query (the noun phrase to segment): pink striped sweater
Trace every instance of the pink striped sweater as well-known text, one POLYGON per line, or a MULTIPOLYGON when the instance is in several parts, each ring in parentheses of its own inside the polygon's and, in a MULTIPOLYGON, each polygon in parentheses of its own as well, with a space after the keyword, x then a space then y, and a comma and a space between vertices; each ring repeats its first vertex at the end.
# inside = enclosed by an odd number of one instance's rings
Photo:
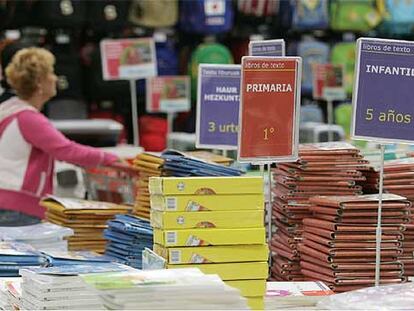
POLYGON ((53 176, 55 159, 86 167, 111 164, 117 160, 117 156, 101 151, 95 148, 78 144, 68 139, 51 124, 46 117, 29 104, 14 96, 0 105, 0 209, 15 210, 33 216, 44 218, 44 209, 39 204, 39 199, 45 195, 53 193, 53 176))

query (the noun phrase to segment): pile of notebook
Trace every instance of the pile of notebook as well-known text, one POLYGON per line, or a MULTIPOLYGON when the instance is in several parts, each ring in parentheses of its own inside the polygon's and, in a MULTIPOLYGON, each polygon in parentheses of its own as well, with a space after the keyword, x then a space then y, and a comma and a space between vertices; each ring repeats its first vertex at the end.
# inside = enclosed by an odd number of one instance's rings
POLYGON ((45 258, 47 266, 62 266, 71 265, 108 263, 111 262, 111 259, 107 257, 94 252, 86 251, 49 251, 47 252, 42 252, 42 254, 45 258))
POLYGON ((272 310, 315 310, 316 305, 322 298, 334 294, 332 290, 327 285, 320 281, 310 282, 267 282, 265 301, 265 310, 272 310))
POLYGON ((66 251, 68 247, 67 239, 74 234, 72 229, 61 226, 48 222, 43 222, 41 223, 27 226, 9 227, 0 227, 0 241, 14 241, 28 244, 41 251, 66 251))
MULTIPOLYGON (((301 270, 307 279, 324 281, 328 285, 336 292, 342 292, 357 289, 374 285, 375 279, 376 232, 378 208, 378 195, 363 195, 359 196, 324 196, 310 198, 312 217, 304 219, 303 243, 300 247, 301 257, 301 270)), ((399 259, 403 253, 402 244, 404 226, 409 220, 409 210, 411 203, 402 197, 386 193, 383 197, 382 216, 381 272, 380 284, 387 284, 404 282, 403 267, 399 259)))
MULTIPOLYGON (((386 161, 384 167, 384 181, 383 186, 384 192, 400 195, 408 199, 412 203, 414 203, 414 158, 405 158, 396 160, 386 161)), ((406 229, 404 232, 404 240, 402 241, 403 255, 399 258, 404 264, 404 272, 405 276, 414 276, 414 210, 411 206, 411 214, 410 223, 406 225, 406 229)), ((370 189, 374 189, 374 191, 378 192, 380 179, 378 170, 373 169, 367 173, 367 184, 370 189)))
POLYGON ((135 168, 139 173, 139 178, 136 186, 137 188, 137 195, 133 212, 137 216, 149 219, 150 215, 150 198, 148 187, 149 177, 162 175, 162 166, 164 161, 159 155, 151 153, 142 153, 137 155, 133 162, 135 168))
POLYGON ((263 308, 263 299, 268 271, 268 247, 265 241, 263 182, 262 177, 152 177, 150 181, 151 205, 151 224, 154 228, 154 252, 164 258, 169 269, 196 267, 208 274, 217 274, 229 285, 240 289, 244 297, 248 298, 250 306, 255 309, 263 308))
POLYGON ((358 149, 348 143, 338 142, 331 143, 309 144, 300 145, 299 152, 299 160, 293 163, 280 163, 273 171, 274 182, 273 191, 274 196, 272 214, 277 230, 270 243, 272 254, 273 264, 271 268, 272 274, 272 280, 283 281, 304 281, 300 265, 300 253, 299 246, 302 240, 303 226, 303 219, 311 216, 309 198, 316 195, 356 195, 361 194, 361 186, 357 186, 356 182, 366 179, 360 170, 366 169, 367 163, 363 158, 358 149))
POLYGON ((47 263, 45 259, 41 253, 28 244, 16 242, 0 242, 0 277, 15 277, 19 276, 19 269, 24 267, 37 266, 41 266, 47 263))
POLYGON ((0 310, 19 310, 19 306, 21 305, 21 285, 22 277, 2 277, 0 280, 0 310))
POLYGON ((131 271, 132 268, 114 263, 98 263, 86 263, 78 265, 64 265, 56 267, 21 269, 22 281, 21 285, 22 289, 20 309, 33 310, 57 310, 61 309, 82 310, 100 310, 104 309, 98 295, 94 290, 86 284, 80 276, 83 274, 97 274, 118 271, 131 271))
POLYGON ((88 284, 96 288, 99 292, 102 303, 106 309, 119 310, 227 310, 248 310, 245 299, 241 297, 239 291, 228 286, 216 275, 206 275, 196 269, 164 270, 159 270, 137 271, 133 273, 112 273, 88 275, 84 275, 83 278, 88 284))
POLYGON ((148 220, 131 215, 116 215, 115 219, 108 221, 108 228, 104 230, 104 236, 107 240, 105 255, 113 260, 133 267, 138 269, 142 269, 142 252, 145 247, 152 248, 153 240, 153 231, 148 220))
POLYGON ((106 240, 103 236, 103 231, 107 226, 107 221, 113 218, 117 214, 125 214, 129 212, 130 207, 106 202, 89 201, 71 198, 59 198, 54 196, 50 196, 45 198, 41 201, 41 205, 47 208, 46 219, 50 222, 73 229, 74 235, 68 238, 69 246, 69 250, 88 250, 103 253, 106 245, 106 240))
POLYGON ((177 151, 169 150, 164 152, 163 152, 161 156, 164 160, 163 169, 165 175, 172 176, 182 177, 197 176, 239 176, 244 173, 240 170, 221 165, 211 162, 193 157, 186 154, 177 151))
POLYGON ((154 153, 144 153, 137 155, 133 162, 134 167, 139 173, 139 179, 137 183, 137 195, 133 213, 138 216, 144 218, 149 219, 150 215, 150 196, 148 188, 149 177, 159 177, 164 175, 173 176, 223 176, 240 175, 239 171, 223 167, 232 164, 232 159, 206 151, 194 151, 184 153, 170 150, 162 154, 154 153))

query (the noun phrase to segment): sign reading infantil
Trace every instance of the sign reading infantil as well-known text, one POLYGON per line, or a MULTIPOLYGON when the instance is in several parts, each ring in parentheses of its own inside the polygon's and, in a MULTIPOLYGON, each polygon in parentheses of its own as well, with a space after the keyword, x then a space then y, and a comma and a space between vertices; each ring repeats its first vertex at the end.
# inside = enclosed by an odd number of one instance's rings
POLYGON ((239 116, 239 137, 238 160, 242 162, 261 163, 269 163, 283 161, 292 161, 298 158, 298 127, 300 100, 301 59, 297 57, 264 57, 244 56, 242 62, 241 102, 239 116))
POLYGON ((197 111, 196 136, 196 146, 199 148, 208 148, 228 150, 237 148, 238 117, 239 113, 241 65, 227 65, 199 64, 197 111))
POLYGON ((414 42, 406 41, 369 38, 360 38, 357 42, 357 58, 353 100, 353 120, 351 130, 352 138, 388 143, 401 142, 414 143, 414 98, 413 94, 414 78, 414 42))

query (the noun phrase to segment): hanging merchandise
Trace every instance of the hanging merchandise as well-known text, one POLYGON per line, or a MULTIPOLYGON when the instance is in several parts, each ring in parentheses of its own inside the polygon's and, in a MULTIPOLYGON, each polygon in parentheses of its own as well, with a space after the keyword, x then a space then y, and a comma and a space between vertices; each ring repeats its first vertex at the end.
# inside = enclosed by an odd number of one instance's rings
MULTIPOLYGON (((291 1, 282 1, 282 11, 285 16, 288 15, 291 19, 289 24, 293 29, 300 30, 319 30, 328 28, 329 24, 328 7, 328 1, 324 0, 299 0, 295 1, 289 0, 291 1)), ((288 26, 285 21, 285 26, 289 27, 288 26)))
POLYGON ((347 94, 351 95, 353 88, 354 69, 355 63, 355 42, 341 42, 334 45, 331 51, 331 62, 334 64, 340 64, 344 66, 344 84, 347 94))
POLYGON ((130 2, 127 0, 120 1, 112 0, 89 0, 85 2, 87 6, 88 26, 97 31, 103 32, 107 32, 119 30, 123 28, 126 24, 130 2))
POLYGON ((158 74, 159 76, 168 75, 178 75, 179 72, 178 67, 178 52, 174 41, 168 38, 164 41, 156 41, 155 43, 157 63, 158 74))
POLYGON ((169 27, 173 26, 177 23, 178 19, 178 0, 133 0, 130 6, 129 13, 129 21, 136 25, 155 28, 160 27, 169 27))
POLYGON ((312 38, 298 43, 297 50, 297 55, 301 57, 303 61, 302 82, 302 91, 304 94, 308 94, 312 93, 313 76, 312 71, 312 65, 315 64, 327 63, 329 59, 329 45, 323 42, 317 41, 312 38))
POLYGON ((384 18, 383 22, 380 26, 380 31, 388 34, 401 35, 408 35, 413 32, 414 24, 414 0, 382 0, 378 1, 380 10, 384 18))
POLYGON ((237 6, 238 12, 246 16, 247 17, 251 17, 262 18, 274 16, 279 12, 280 0, 237 0, 237 6))
POLYGON ((190 63, 188 69, 189 74, 191 78, 191 95, 192 101, 196 102, 197 94, 197 90, 198 70, 199 64, 233 64, 233 59, 231 53, 226 46, 218 43, 203 43, 198 46, 192 54, 190 63))
POLYGON ((381 21, 381 16, 377 8, 375 0, 332 0, 330 7, 330 21, 332 29, 338 31, 348 31, 365 32, 374 29, 381 21))
POLYGON ((139 117, 140 141, 140 145, 147 151, 162 151, 166 148, 167 144, 167 120, 164 118, 148 115, 139 117))
POLYGON ((86 19, 86 8, 87 2, 79 0, 60 0, 56 1, 34 1, 32 15, 35 21, 35 23, 48 29, 53 28, 71 28, 75 29, 83 26, 86 19))
POLYGON ((230 31, 233 25, 233 19, 234 15, 232 1, 230 0, 193 0, 191 1, 181 1, 180 6, 180 28, 186 32, 204 34, 215 34, 230 31))

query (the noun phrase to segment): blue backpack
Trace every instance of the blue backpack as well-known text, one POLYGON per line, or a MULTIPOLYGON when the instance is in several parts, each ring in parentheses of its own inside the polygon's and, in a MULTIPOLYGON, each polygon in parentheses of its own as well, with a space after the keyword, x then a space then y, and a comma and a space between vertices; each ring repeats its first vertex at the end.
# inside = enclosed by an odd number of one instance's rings
POLYGON ((380 31, 387 34, 396 35, 407 35, 413 32, 414 26, 414 0, 382 0, 378 2, 379 9, 382 14, 384 18, 383 22, 380 26, 380 31))
POLYGON ((328 44, 313 40, 308 41, 303 41, 298 44, 297 49, 297 55, 302 57, 302 91, 304 94, 308 94, 312 93, 313 78, 312 69, 312 64, 317 63, 329 63, 329 57, 330 49, 328 44))
POLYGON ((178 53, 174 43, 172 40, 167 40, 164 42, 156 42, 156 48, 157 68, 159 76, 172 75, 179 75, 179 62, 178 53))
POLYGON ((205 34, 215 34, 230 31, 233 25, 234 14, 231 0, 189 0, 180 2, 180 28, 184 31, 192 33, 205 34))
POLYGON ((324 29, 328 28, 329 24, 328 0, 298 0, 292 2, 292 24, 293 28, 301 30, 305 30, 324 29))

